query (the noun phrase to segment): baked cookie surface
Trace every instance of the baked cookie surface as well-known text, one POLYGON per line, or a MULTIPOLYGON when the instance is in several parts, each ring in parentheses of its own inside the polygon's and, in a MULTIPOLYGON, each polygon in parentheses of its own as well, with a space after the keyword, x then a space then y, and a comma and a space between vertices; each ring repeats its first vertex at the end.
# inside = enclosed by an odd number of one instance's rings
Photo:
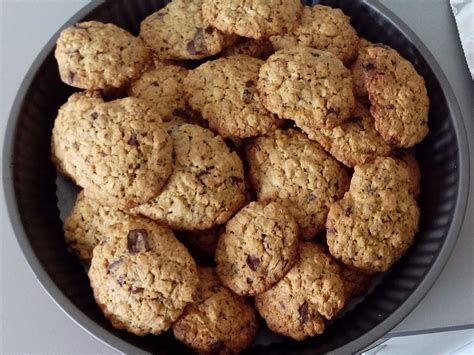
POLYGON ((268 289, 285 275, 297 260, 298 228, 296 221, 286 208, 275 202, 253 202, 243 208, 231 219, 226 224, 225 233, 221 234, 218 241, 215 258, 217 266, 217 272, 222 282, 238 295, 245 296, 258 294, 268 289))
POLYGON ((278 129, 271 135, 257 138, 246 146, 246 156, 250 167, 249 178, 259 201, 273 200, 285 206, 295 218, 300 228, 300 238, 309 239, 314 237, 323 230, 330 204, 343 196, 349 185, 349 176, 344 166, 331 156, 316 142, 310 140, 301 132, 291 129, 285 131, 278 129))
POLYGON ((197 292, 196 303, 187 307, 183 314, 173 326, 173 333, 176 338, 197 352, 202 353, 215 353, 219 354, 238 353, 250 345, 257 331, 257 321, 254 308, 245 299, 234 294, 222 286, 214 270, 207 267, 198 267, 200 281, 197 292))
POLYGON ((299 20, 303 8, 299 0, 256 0, 252 1, 230 0, 204 0, 203 5, 203 16, 214 26, 222 31, 229 33, 233 33, 243 37, 247 37, 257 39, 280 33, 290 28, 299 20))
POLYGON ((174 170, 167 183, 160 194, 149 202, 132 209, 130 213, 142 215, 169 225, 175 230, 203 230, 226 222, 245 202, 245 191, 244 174, 242 162, 235 152, 231 152, 221 137, 206 129, 196 125, 188 124, 167 125, 174 145, 174 170))
POLYGON ((367 108, 363 104, 358 102, 351 114, 349 119, 344 122, 340 125, 331 129, 325 128, 316 129, 302 126, 302 130, 307 134, 309 138, 318 142, 327 151, 338 160, 347 166, 352 167, 372 161, 378 156, 387 156, 391 154, 392 148, 381 136, 375 128, 374 119, 367 108))
POLYGON ((408 169, 404 163, 388 157, 383 158, 379 157, 372 163, 356 166, 349 190, 342 199, 332 204, 329 211, 326 224, 327 230, 327 241, 331 254, 348 266, 367 273, 384 272, 404 254, 411 244, 418 229, 419 209, 410 191, 411 183, 408 169))
POLYGON ((341 60, 346 65, 352 61, 357 55, 358 36, 355 30, 350 24, 350 18, 343 13, 342 10, 322 5, 304 6, 300 22, 289 31, 269 38, 275 50, 290 48, 299 45, 310 47, 324 51, 331 52, 341 60))
POLYGON ((331 53, 303 46, 298 46, 292 48, 281 50, 270 56, 260 69, 257 87, 263 104, 270 111, 276 114, 281 118, 294 120, 297 126, 304 126, 316 128, 333 128, 348 119, 355 104, 352 86, 352 79, 349 71, 336 56, 331 53))
POLYGON ((142 74, 141 77, 131 83, 128 93, 130 97, 135 97, 147 100, 152 103, 156 112, 166 121, 168 117, 178 110, 183 110, 186 106, 186 100, 184 96, 184 87, 183 83, 188 71, 182 67, 165 63, 155 62, 153 67, 142 74))
POLYGON ((397 51, 385 45, 375 44, 367 48, 367 57, 363 64, 365 77, 365 83, 371 104, 371 112, 375 119, 375 127, 385 140, 393 146, 408 148, 422 141, 428 133, 428 119, 429 101, 424 80, 416 71, 412 64, 401 56, 397 51))
POLYGON ((54 125, 51 143, 53 161, 58 162, 59 170, 68 173, 84 190, 85 197, 89 196, 108 206, 126 209, 148 201, 159 193, 172 171, 172 141, 161 122, 160 116, 155 112, 147 101, 134 98, 127 98, 106 102, 94 93, 86 92, 73 94, 60 109, 54 125))
POLYGON ((124 223, 111 226, 107 234, 110 236, 95 248, 89 272, 89 276, 96 301, 99 306, 115 328, 124 329, 137 335, 159 334, 170 328, 172 324, 181 314, 186 306, 194 301, 199 281, 196 265, 184 246, 175 238, 171 230, 156 223, 133 219, 124 223))
POLYGON ((366 49, 374 44, 364 38, 360 38, 358 45, 358 55, 355 61, 351 64, 350 68, 352 76, 354 87, 354 95, 365 103, 369 103, 367 90, 365 84, 365 79, 363 63, 364 63, 367 57, 367 53, 366 49))
POLYGON ((173 0, 160 10, 152 14, 142 21, 140 28, 140 36, 144 41, 155 53, 160 59, 183 60, 189 59, 196 60, 211 56, 217 54, 224 48, 234 43, 236 40, 235 36, 224 33, 214 28, 202 15, 202 8, 203 0, 173 0))
POLYGON ((200 111, 204 118, 209 121, 209 127, 224 137, 236 137, 241 138, 262 135, 276 128, 276 121, 274 115, 265 109, 261 103, 256 88, 260 66, 265 62, 258 59, 241 55, 218 59, 205 63, 189 73, 185 80, 185 90, 190 106, 194 109, 200 111))
POLYGON ((151 53, 142 41, 124 30, 112 24, 106 24, 95 21, 90 21, 76 24, 62 31, 57 42, 55 53, 62 81, 72 86, 84 89, 102 89, 108 87, 119 87, 139 76, 140 72, 151 58, 151 53))
POLYGON ((256 296, 255 303, 257 310, 265 320, 270 330, 297 340, 302 340, 308 337, 323 333, 325 328, 324 319, 332 319, 343 307, 345 303, 344 285, 339 266, 331 256, 323 252, 319 245, 309 242, 301 242, 298 247, 300 259, 284 278, 269 290, 256 296))
POLYGON ((92 252, 94 247, 99 244, 104 237, 111 226, 115 224, 124 222, 129 216, 125 213, 112 207, 104 206, 92 199, 84 197, 84 193, 82 190, 78 195, 74 207, 64 221, 64 227, 65 239, 68 246, 81 260, 89 261, 92 257, 92 252))

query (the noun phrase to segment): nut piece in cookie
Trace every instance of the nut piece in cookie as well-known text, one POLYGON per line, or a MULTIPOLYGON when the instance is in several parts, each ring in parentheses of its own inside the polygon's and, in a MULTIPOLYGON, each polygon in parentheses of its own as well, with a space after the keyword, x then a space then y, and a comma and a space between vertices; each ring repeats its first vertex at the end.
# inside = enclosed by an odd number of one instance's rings
POLYGON ((350 18, 343 13, 342 10, 322 5, 304 6, 300 22, 289 31, 269 38, 272 43, 275 50, 290 48, 298 45, 302 45, 333 53, 345 64, 347 64, 354 60, 357 54, 358 37, 356 31, 350 24, 350 18))
POLYGON ((200 281, 197 292, 196 303, 188 306, 181 317, 173 325, 174 337, 198 353, 216 353, 221 354, 238 353, 250 345, 257 331, 257 322, 255 311, 246 299, 233 294, 221 284, 214 270, 206 267, 198 267, 200 281))
POLYGON ((225 223, 245 202, 245 188, 243 164, 237 154, 229 149, 222 138, 209 130, 193 124, 183 124, 179 125, 167 124, 174 147, 174 170, 162 192, 148 203, 138 206, 129 212, 137 214, 168 224, 175 230, 202 230, 211 228, 216 225, 225 223))
POLYGON ((379 157, 372 163, 356 166, 349 190, 340 201, 333 203, 330 208, 326 224, 327 230, 327 242, 331 254, 348 266, 366 273, 384 272, 403 255, 412 243, 415 235, 418 230, 419 209, 411 191, 412 181, 405 163, 389 157, 379 157))
POLYGON ((223 33, 212 26, 202 15, 202 6, 203 0, 173 0, 160 10, 152 14, 142 21, 140 28, 140 36, 143 40, 154 52, 159 59, 184 60, 190 59, 197 60, 217 54, 224 48, 232 44, 237 40, 236 36, 223 33))
POLYGON ((223 50, 222 52, 222 56, 240 55, 245 55, 256 58, 264 60, 268 59, 268 57, 274 53, 273 47, 270 41, 266 38, 264 38, 257 40, 250 38, 242 38, 234 45, 223 50))
POLYGON ((281 118, 294 120, 298 127, 333 128, 348 119, 355 103, 350 72, 334 54, 307 47, 297 46, 289 49, 281 50, 270 56, 260 69, 257 87, 264 106, 270 111, 276 114, 281 118))
POLYGON ((298 226, 294 218, 285 207, 276 202, 252 202, 240 210, 226 225, 225 232, 219 237, 215 258, 217 266, 217 272, 223 284, 239 295, 245 296, 258 294, 268 289, 284 276, 297 260, 298 226))
POLYGON ((293 129, 285 130, 277 130, 271 135, 257 138, 246 146, 246 157, 249 164, 249 178, 259 201, 273 200, 285 206, 295 218, 300 228, 300 239, 311 239, 323 230, 330 204, 342 198, 349 185, 349 176, 344 166, 331 156, 316 142, 309 140, 305 134, 293 129))
POLYGON ((299 19, 301 15, 303 7, 299 0, 255 0, 251 1, 233 0, 204 0, 202 9, 204 18, 209 21, 212 25, 224 32, 236 34, 243 37, 258 39, 285 32, 295 24, 299 19))
POLYGON ((345 290, 340 267, 332 257, 324 252, 319 245, 309 242, 301 242, 298 247, 300 259, 284 278, 269 290, 256 296, 255 303, 257 310, 265 320, 270 330, 297 340, 301 340, 324 332, 324 318, 329 320, 335 317, 345 304, 345 290))
POLYGON ((317 141, 327 151, 338 160, 347 166, 352 167, 372 161, 378 156, 389 156, 392 152, 392 148, 381 136, 374 127, 374 119, 367 108, 362 104, 358 102, 351 114, 350 118, 337 127, 330 129, 326 128, 316 129, 309 127, 301 127, 310 139, 317 141))
POLYGON ((377 130, 388 143, 393 146, 405 148, 411 147, 423 140, 428 133, 428 120, 429 100, 424 80, 416 71, 412 64, 401 56, 397 51, 385 45, 375 44, 366 48, 367 55, 363 65, 365 78, 365 83, 371 104, 371 112, 375 119, 375 126, 377 130))
POLYGON ((63 30, 58 39, 55 54, 58 64, 61 80, 67 84, 81 89, 101 89, 109 87, 120 87, 139 76, 141 71, 151 58, 151 52, 140 39, 135 37, 126 31, 112 24, 106 24, 94 21, 90 21, 76 24, 63 30))
POLYGON ((65 239, 69 249, 75 253, 81 260, 89 261, 92 257, 92 252, 94 247, 99 244, 106 235, 106 233, 112 225, 122 222, 130 217, 125 213, 112 207, 104 206, 92 199, 84 197, 84 193, 82 190, 78 195, 74 207, 64 221, 64 229, 65 239))
POLYGON ((194 302, 199 280, 196 265, 184 246, 175 238, 171 230, 166 227, 140 219, 133 219, 110 227, 107 231, 108 238, 103 240, 94 250, 89 275, 96 302, 115 328, 124 329, 136 335, 159 334, 169 329, 190 303, 194 302))
POLYGON ((210 129, 218 132, 221 136, 242 138, 263 135, 275 129, 276 125, 275 116, 262 105, 256 88, 259 70, 264 61, 244 55, 237 55, 206 62, 194 70, 190 71, 184 82, 185 90, 190 106, 194 109, 200 111, 204 119, 208 120, 210 129))
POLYGON ((183 83, 188 71, 184 68, 179 66, 163 63, 156 61, 153 66, 143 73, 141 77, 131 83, 128 93, 130 97, 135 97, 147 100, 152 103, 155 110, 163 119, 164 121, 176 111, 181 110, 186 107, 186 100, 184 96, 184 88, 183 83))
POLYGON ((126 98, 108 102, 104 102, 92 92, 74 93, 60 109, 54 124, 51 143, 53 161, 57 163, 59 170, 68 173, 84 190, 85 196, 93 198, 105 205, 122 209, 127 209, 146 202, 158 195, 172 171, 172 141, 161 121, 160 117, 147 101, 135 98, 126 98))

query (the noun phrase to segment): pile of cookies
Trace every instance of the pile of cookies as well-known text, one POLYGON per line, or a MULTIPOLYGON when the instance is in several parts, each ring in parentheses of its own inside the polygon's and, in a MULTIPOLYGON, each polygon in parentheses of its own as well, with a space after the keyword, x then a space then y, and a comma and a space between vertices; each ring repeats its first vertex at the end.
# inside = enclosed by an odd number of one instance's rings
POLYGON ((52 158, 59 172, 83 188, 63 226, 68 247, 83 261, 90 264, 89 277, 97 304, 114 327, 139 335, 159 334, 171 328, 177 339, 198 352, 237 353, 251 344, 258 329, 257 312, 272 331, 298 340, 324 333, 325 323, 338 315, 351 297, 365 294, 373 274, 388 270, 409 248, 418 229, 420 172, 414 155, 407 150, 426 137, 429 103, 423 78, 395 49, 360 38, 341 10, 319 5, 303 7, 299 0, 251 1, 223 0, 175 0, 143 20, 138 38, 117 26, 93 21, 79 23, 61 32, 55 53, 62 81, 82 90, 73 94, 57 113, 51 140, 52 158))

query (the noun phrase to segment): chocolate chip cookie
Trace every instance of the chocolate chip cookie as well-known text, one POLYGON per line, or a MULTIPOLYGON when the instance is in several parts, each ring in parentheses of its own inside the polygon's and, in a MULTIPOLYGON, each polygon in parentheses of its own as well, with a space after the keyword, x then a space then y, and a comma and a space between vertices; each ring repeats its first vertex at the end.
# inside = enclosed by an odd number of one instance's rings
POLYGON ((338 160, 347 166, 352 167, 372 161, 378 156, 389 156, 392 152, 392 148, 381 136, 375 128, 374 119, 366 107, 362 103, 358 102, 351 114, 350 118, 337 127, 331 129, 325 128, 316 129, 309 127, 301 127, 303 131, 307 134, 309 138, 316 141, 327 151, 338 160))
POLYGON ((275 50, 290 48, 298 45, 302 45, 333 53, 346 65, 355 59, 357 52, 358 37, 356 31, 350 24, 350 18, 344 14, 341 10, 322 5, 304 6, 300 22, 289 31, 270 37, 270 40, 275 50))
POLYGON ((323 333, 325 328, 324 319, 332 319, 343 307, 345 303, 344 285, 339 265, 333 260, 331 256, 325 253, 319 245, 309 242, 301 242, 298 247, 300 259, 284 278, 269 290, 256 296, 255 303, 257 310, 265 320, 270 330, 297 340, 302 340, 308 337, 323 333))
POLYGON ((199 353, 227 354, 232 353, 238 353, 250 345, 257 331, 257 322, 255 311, 248 301, 234 294, 220 284, 218 277, 213 269, 205 267, 198 268, 200 281, 197 292, 196 303, 187 307, 183 314, 173 326, 174 337, 199 353))
POLYGON ((348 119, 355 103, 350 72, 334 54, 303 46, 298 46, 289 49, 281 50, 270 56, 260 69, 257 87, 264 106, 270 111, 276 114, 281 118, 294 120, 297 126, 301 127, 326 128, 333 128, 348 119))
POLYGON ((224 137, 234 137, 243 138, 266 134, 276 128, 276 121, 274 115, 265 109, 261 102, 256 88, 259 70, 264 61, 244 55, 237 55, 206 62, 188 74, 184 82, 186 95, 192 108, 201 112, 202 116, 209 122, 209 127, 224 137))
POLYGON ((237 37, 222 32, 214 28, 202 15, 202 8, 203 0, 173 0, 160 10, 152 14, 142 21, 140 28, 140 36, 149 47, 154 51, 156 56, 161 59, 183 60, 188 59, 197 60, 217 54, 224 48, 234 43, 237 39, 237 37))
POLYGON ((387 142, 393 146, 407 148, 421 142, 428 133, 428 119, 429 101, 424 80, 416 71, 412 64, 401 56, 397 51, 385 45, 375 44, 367 48, 367 57, 363 64, 365 79, 365 83, 371 104, 371 112, 375 119, 375 126, 377 130, 387 142))
POLYGON ((231 152, 221 137, 206 129, 196 125, 188 124, 169 125, 169 132, 173 141, 174 149, 174 170, 162 192, 155 198, 149 202, 132 209, 131 212, 165 223, 177 230, 203 230, 226 222, 245 202, 245 191, 244 174, 242 162, 235 152, 231 152))
POLYGON ((51 143, 53 159, 62 171, 66 171, 84 189, 85 197, 89 196, 108 206, 124 209, 130 208, 145 202, 158 195, 172 171, 172 141, 161 122, 160 116, 155 112, 147 101, 134 98, 126 98, 103 103, 94 93, 74 93, 65 105, 61 107, 54 124, 51 143))
POLYGON ((194 302, 199 280, 196 265, 184 246, 175 238, 171 230, 166 227, 150 222, 134 219, 110 227, 107 232, 108 238, 102 241, 94 250, 89 275, 96 302, 115 328, 124 329, 136 335, 159 334, 170 328, 172 324, 182 313, 186 306, 194 302))
POLYGON ((309 239, 314 237, 323 230, 328 210, 331 203, 340 199, 348 189, 349 177, 345 168, 331 156, 316 142, 309 140, 306 135, 294 129, 284 130, 277 129, 273 134, 255 139, 246 146, 246 157, 250 168, 248 176, 259 201, 274 200, 285 206, 295 218, 300 228, 300 238, 309 239))
POLYGON ((236 34, 243 37, 258 39, 281 33, 289 29, 299 20, 303 8, 299 0, 256 0, 252 1, 230 0, 204 0, 202 9, 204 18, 209 21, 212 25, 224 32, 236 34))
POLYGON ((135 37, 126 31, 112 24, 106 24, 95 21, 89 21, 76 24, 62 31, 57 42, 55 53, 62 81, 72 86, 84 89, 102 89, 108 87, 120 87, 139 76, 140 72, 151 58, 151 52, 140 39, 135 37))
POLYGON ((215 258, 217 266, 217 272, 223 284, 239 295, 246 296, 258 294, 268 289, 284 276, 297 260, 298 226, 294 218, 286 208, 277 202, 252 202, 242 209, 226 224, 225 233, 221 234, 218 241, 215 258))
POLYGON ((410 190, 411 182, 408 169, 404 163, 389 157, 379 157, 372 163, 356 166, 351 182, 350 189, 345 195, 343 199, 332 204, 330 208, 326 224, 327 230, 327 241, 331 254, 348 266, 367 273, 384 272, 404 254, 411 244, 418 229, 419 209, 410 190))

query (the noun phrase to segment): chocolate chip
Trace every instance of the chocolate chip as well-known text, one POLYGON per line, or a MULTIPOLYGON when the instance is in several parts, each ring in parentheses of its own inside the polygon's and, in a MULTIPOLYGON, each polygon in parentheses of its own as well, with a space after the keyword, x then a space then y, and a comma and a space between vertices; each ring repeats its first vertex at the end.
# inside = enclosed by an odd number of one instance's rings
POLYGON ((249 284, 252 284, 253 282, 250 278, 246 278, 246 282, 249 284))
POLYGON ((212 166, 210 166, 205 169, 200 171, 200 172, 196 174, 196 178, 199 179, 206 175, 210 173, 210 171, 214 169, 216 167, 212 166))
POLYGON ((67 82, 67 83, 72 85, 74 82, 75 77, 75 73, 74 73, 70 71, 69 73, 68 71, 67 80, 66 78, 67 82))
POLYGON ((348 207, 344 209, 344 212, 345 216, 349 217, 352 213, 352 208, 350 207, 348 207))
POLYGON ((316 195, 312 193, 309 193, 307 196, 307 201, 310 201, 308 202, 316 200, 316 195))
POLYGON ((194 36, 192 40, 187 43, 186 48, 188 52, 192 55, 206 55, 208 52, 204 39, 204 35, 203 34, 204 32, 202 28, 198 28, 196 31, 194 36))
POLYGON ((375 67, 372 63, 368 62, 364 62, 366 63, 363 63, 363 68, 365 71, 369 71, 374 69, 375 67))
POLYGON ((261 261, 260 260, 258 257, 253 257, 255 256, 248 255, 246 261, 247 264, 252 271, 256 271, 259 266, 261 261))
POLYGON ((308 317, 308 303, 305 301, 299 308, 298 310, 299 314, 299 318, 300 324, 301 324, 305 323, 308 317))
POLYGON ((392 65, 396 65, 397 63, 397 61, 393 59, 391 59, 391 61, 392 65))
POLYGON ((313 57, 317 58, 321 56, 319 55, 321 54, 317 53, 311 51, 310 53, 313 57))
POLYGON ((205 33, 208 34, 212 34, 214 32, 214 28, 210 26, 209 26, 205 28, 205 33))
POLYGON ((242 95, 244 102, 248 104, 248 103, 252 102, 253 98, 253 91, 246 88, 245 88, 242 95))
POLYGON ((120 286, 123 286, 125 282, 125 278, 122 274, 121 276, 117 278, 117 281, 120 286))
POLYGON ((139 145, 139 141, 138 143, 137 137, 135 133, 132 133, 127 143, 130 145, 138 147, 139 145))
POLYGON ((332 227, 328 229, 327 228, 327 233, 329 233, 333 234, 337 233, 337 232, 336 228, 332 227))
POLYGON ((386 108, 390 110, 394 109, 396 107, 392 104, 388 104, 387 106, 386 104, 386 108))
POLYGON ((390 137, 387 142, 389 145, 393 146, 398 145, 398 140, 396 138, 392 137, 390 137))
POLYGON ((79 145, 76 141, 75 143, 74 141, 73 146, 77 152, 78 151, 79 151, 80 146, 79 145))
POLYGON ((91 113, 91 117, 93 120, 97 119, 98 115, 98 113, 97 112, 93 112, 91 113))
POLYGON ((144 290, 144 289, 140 287, 134 287, 134 285, 131 289, 131 293, 133 294, 137 294, 137 293, 145 291, 144 290))
POLYGON ((107 271, 109 272, 113 269, 119 265, 123 262, 123 259, 121 258, 117 258, 119 259, 115 260, 107 266, 107 271))
POLYGON ((144 252, 150 249, 148 237, 148 232, 144 229, 135 229, 129 231, 127 238, 127 247, 129 252, 132 253, 144 252))
POLYGON ((249 88, 253 86, 255 86, 255 82, 252 80, 248 80, 245 84, 246 87, 249 88))

